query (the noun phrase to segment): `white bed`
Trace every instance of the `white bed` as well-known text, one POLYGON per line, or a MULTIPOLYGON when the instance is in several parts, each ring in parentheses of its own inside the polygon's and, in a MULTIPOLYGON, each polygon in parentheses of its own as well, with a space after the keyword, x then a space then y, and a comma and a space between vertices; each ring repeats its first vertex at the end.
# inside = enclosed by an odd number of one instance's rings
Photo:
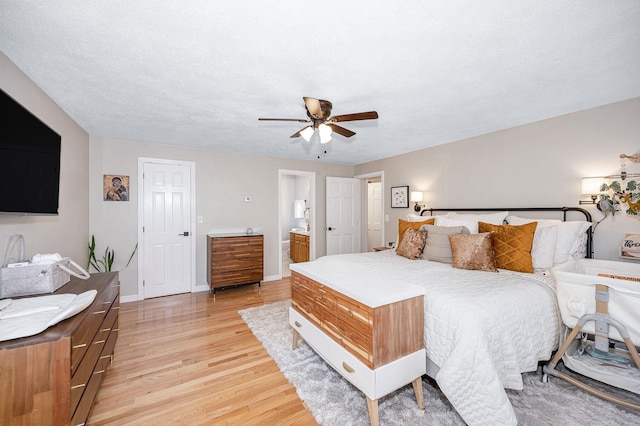
POLYGON ((536 371, 540 360, 548 360, 558 344, 561 323, 549 276, 502 271, 495 273, 454 269, 451 265, 425 260, 409 260, 390 250, 385 252, 327 256, 314 261, 318 270, 335 271, 335 275, 323 273, 325 279, 334 283, 341 282, 340 290, 355 296, 368 281, 385 277, 392 286, 401 283, 425 288, 425 346, 429 360, 428 371, 452 404, 468 424, 516 425, 515 415, 504 388, 522 390, 521 372, 536 371))
MULTIPOLYGON (((378 287, 382 281, 394 291, 400 291, 405 286, 418 286, 425 289, 425 323, 424 338, 427 357, 427 373, 434 379, 453 406, 469 425, 516 425, 517 420, 505 389, 523 390, 523 383, 521 373, 535 371, 540 361, 548 360, 558 347, 562 323, 557 306, 553 278, 548 272, 522 273, 500 269, 498 273, 454 268, 449 264, 421 259, 411 260, 396 254, 394 250, 380 252, 326 256, 311 262, 304 267, 310 278, 337 288, 349 296, 361 299, 368 292, 381 290, 366 287, 373 281, 378 287)), ((429 410, 429 398, 426 394, 426 409, 429 410)), ((590 240, 587 247, 590 251, 590 240)))

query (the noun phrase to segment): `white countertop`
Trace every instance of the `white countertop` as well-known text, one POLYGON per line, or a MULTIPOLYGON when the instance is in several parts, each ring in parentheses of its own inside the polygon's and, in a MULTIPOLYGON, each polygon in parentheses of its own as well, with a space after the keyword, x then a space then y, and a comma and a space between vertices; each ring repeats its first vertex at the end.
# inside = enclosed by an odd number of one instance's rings
POLYGON ((395 281, 387 277, 383 277, 356 264, 331 263, 332 256, 325 256, 314 261, 291 264, 290 269, 331 288, 368 306, 374 308, 425 294, 425 290, 421 287, 404 282, 400 280, 395 281))
POLYGON ((309 231, 301 230, 290 230, 291 233, 294 233, 302 235, 309 236, 310 234, 310 232, 309 231))

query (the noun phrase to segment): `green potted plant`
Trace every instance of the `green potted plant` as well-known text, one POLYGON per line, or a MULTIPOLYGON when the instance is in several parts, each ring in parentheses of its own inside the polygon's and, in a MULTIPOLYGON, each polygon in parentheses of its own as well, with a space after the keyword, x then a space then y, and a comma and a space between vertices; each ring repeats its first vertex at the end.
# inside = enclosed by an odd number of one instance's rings
MULTIPOLYGON (((89 251, 89 258, 87 267, 88 271, 92 266, 97 272, 110 272, 112 268, 115 258, 115 251, 107 246, 104 253, 101 258, 97 258, 95 250, 96 247, 95 238, 92 234, 91 241, 88 245, 89 251)), ((137 242, 124 268, 128 267, 134 255, 137 250, 137 242)))

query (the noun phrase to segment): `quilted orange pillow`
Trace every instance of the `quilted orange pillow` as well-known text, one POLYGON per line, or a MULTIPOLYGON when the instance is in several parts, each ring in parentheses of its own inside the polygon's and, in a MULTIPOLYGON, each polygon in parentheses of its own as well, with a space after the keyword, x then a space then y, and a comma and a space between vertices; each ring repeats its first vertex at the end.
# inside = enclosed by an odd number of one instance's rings
POLYGON ((424 221, 418 222, 412 222, 406 221, 402 219, 399 219, 398 228, 398 238, 397 242, 399 245, 402 240, 407 229, 411 228, 418 231, 421 226, 429 224, 433 225, 435 222, 435 218, 431 218, 424 221))
POLYGON ((479 222, 479 232, 491 232, 493 237, 493 243, 495 254, 497 267, 503 269, 512 270, 518 272, 533 273, 534 270, 531 255, 532 245, 537 223, 535 222, 517 226, 515 225, 495 225, 483 222, 479 222))

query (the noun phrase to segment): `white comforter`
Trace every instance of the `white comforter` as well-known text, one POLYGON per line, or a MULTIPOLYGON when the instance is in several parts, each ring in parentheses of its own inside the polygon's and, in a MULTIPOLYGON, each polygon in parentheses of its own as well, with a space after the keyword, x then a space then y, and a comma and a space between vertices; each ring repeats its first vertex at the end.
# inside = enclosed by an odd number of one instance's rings
POLYGON ((497 273, 456 269, 447 264, 420 260, 409 260, 390 251, 384 252, 329 256, 315 260, 328 269, 348 269, 348 265, 354 266, 354 280, 367 282, 363 270, 375 277, 387 276, 390 283, 405 282, 425 288, 425 344, 427 355, 440 369, 435 379, 451 403, 469 425, 517 425, 516 417, 504 388, 523 390, 522 372, 536 371, 539 360, 548 360, 558 344, 561 325, 551 278, 535 274, 521 274, 501 270, 497 273))

